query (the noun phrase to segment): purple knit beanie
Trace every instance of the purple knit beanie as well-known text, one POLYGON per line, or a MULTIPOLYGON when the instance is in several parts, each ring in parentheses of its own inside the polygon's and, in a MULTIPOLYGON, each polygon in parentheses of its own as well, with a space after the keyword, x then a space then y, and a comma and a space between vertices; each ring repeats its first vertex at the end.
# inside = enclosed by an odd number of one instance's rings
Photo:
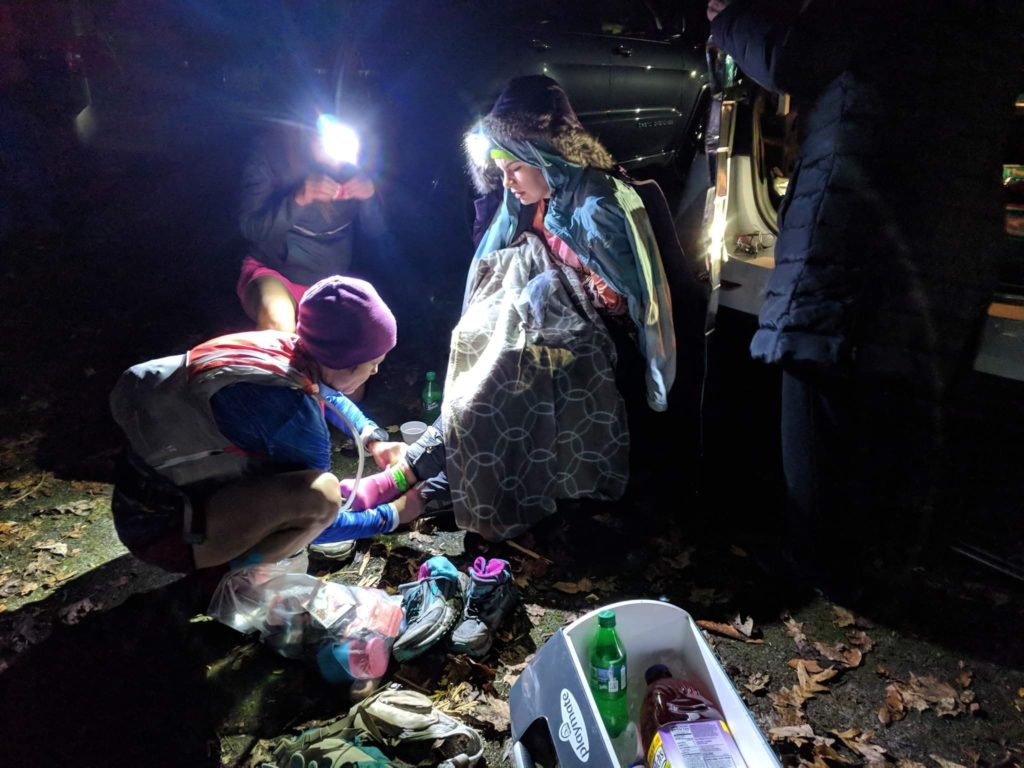
POLYGON ((388 352, 395 346, 397 338, 397 325, 393 314, 370 283, 359 279, 335 275, 321 280, 306 291, 299 304, 296 332, 307 352, 320 364, 333 369, 350 368, 375 359, 388 352))

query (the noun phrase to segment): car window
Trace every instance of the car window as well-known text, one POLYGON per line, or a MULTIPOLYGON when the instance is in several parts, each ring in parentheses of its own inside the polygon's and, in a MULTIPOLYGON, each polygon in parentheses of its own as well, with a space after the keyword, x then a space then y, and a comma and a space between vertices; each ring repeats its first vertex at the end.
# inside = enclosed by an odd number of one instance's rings
POLYGON ((599 17, 592 2, 551 2, 547 0, 522 0, 514 3, 502 2, 503 14, 509 20, 520 25, 528 26, 542 30, 546 29, 577 34, 597 34, 601 32, 599 17))
POLYGON ((661 39, 663 35, 658 20, 645 3, 632 0, 599 0, 591 5, 598 16, 599 30, 602 34, 644 39, 661 39))

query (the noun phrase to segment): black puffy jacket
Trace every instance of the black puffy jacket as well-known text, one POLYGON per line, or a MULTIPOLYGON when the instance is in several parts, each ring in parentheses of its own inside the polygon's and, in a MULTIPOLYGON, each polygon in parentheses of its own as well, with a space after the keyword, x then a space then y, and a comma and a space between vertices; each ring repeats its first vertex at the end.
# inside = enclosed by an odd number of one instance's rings
POLYGON ((1002 232, 1000 171, 1015 92, 1023 87, 1021 0, 809 0, 735 0, 711 25, 716 45, 733 55, 742 70, 768 89, 793 94, 806 118, 806 134, 781 212, 775 264, 751 350, 755 358, 793 368, 808 367, 893 377, 939 392, 970 363, 994 284, 997 253, 1006 240, 1002 232))

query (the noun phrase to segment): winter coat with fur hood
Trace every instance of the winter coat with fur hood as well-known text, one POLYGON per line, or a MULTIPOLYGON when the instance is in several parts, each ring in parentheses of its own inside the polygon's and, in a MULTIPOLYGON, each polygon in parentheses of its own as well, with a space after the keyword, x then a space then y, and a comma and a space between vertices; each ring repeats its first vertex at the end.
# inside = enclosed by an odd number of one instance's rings
MULTIPOLYGON (((638 331, 638 344, 646 362, 647 401, 652 410, 665 411, 676 370, 676 351, 670 294, 659 250, 646 210, 635 190, 610 172, 615 162, 597 139, 577 125, 565 125, 552 136, 550 116, 524 113, 519 115, 487 116, 479 127, 492 143, 526 163, 540 168, 551 190, 543 226, 573 249, 582 263, 627 300, 629 314, 638 331)), ((506 190, 503 201, 477 247, 469 273, 466 298, 481 256, 510 245, 516 234, 522 204, 506 190)), ((470 166, 480 193, 488 193, 501 186, 501 175, 490 158, 484 166, 470 159, 470 166)))

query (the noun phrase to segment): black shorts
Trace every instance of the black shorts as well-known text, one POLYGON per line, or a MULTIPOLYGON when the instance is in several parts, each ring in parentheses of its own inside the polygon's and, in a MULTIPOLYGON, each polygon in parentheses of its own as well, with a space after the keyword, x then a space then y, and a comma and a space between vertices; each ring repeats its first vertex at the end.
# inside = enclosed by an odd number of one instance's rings
POLYGON ((116 531, 124 546, 141 560, 172 573, 190 573, 196 569, 191 545, 205 541, 205 502, 213 489, 184 491, 147 466, 129 450, 125 449, 118 463, 111 505, 116 531))

